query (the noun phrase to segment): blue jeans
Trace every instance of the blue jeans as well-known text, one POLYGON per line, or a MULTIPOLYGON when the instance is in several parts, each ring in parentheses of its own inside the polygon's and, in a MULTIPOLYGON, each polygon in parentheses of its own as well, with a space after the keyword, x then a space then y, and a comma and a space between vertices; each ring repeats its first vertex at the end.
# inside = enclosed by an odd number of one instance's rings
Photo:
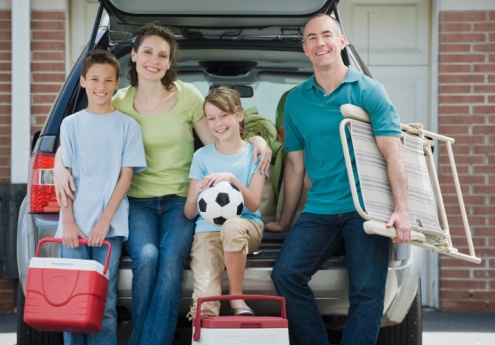
MULTIPOLYGON (((109 276, 109 281, 107 298, 104 311, 101 331, 94 334, 72 333, 64 333, 64 345, 99 345, 104 344, 113 345, 117 345, 117 316, 116 307, 118 270, 123 242, 123 237, 113 237, 105 239, 111 244, 112 248, 108 266, 109 276)), ((106 245, 99 247, 90 247, 85 245, 81 245, 77 248, 71 248, 61 245, 61 255, 63 258, 84 259, 92 259, 104 265, 106 260, 108 248, 106 245)))
POLYGON ((195 222, 186 218, 184 214, 184 207, 186 198, 173 195, 168 196, 148 198, 135 198, 129 197, 129 238, 125 245, 127 250, 131 257, 133 277, 132 284, 132 309, 133 329, 128 344, 140 344, 147 345, 172 344, 177 321, 184 267, 188 258, 194 234, 195 222))
POLYGON ((311 278, 341 243, 345 243, 349 282, 349 300, 350 304, 347 320, 340 345, 355 345, 376 344, 382 316, 389 254, 389 238, 366 234, 363 229, 363 219, 355 212, 334 215, 324 215, 303 213, 289 232, 272 272, 272 279, 279 295, 285 297, 291 337, 295 344, 329 344, 327 334, 312 291, 308 284, 311 278))

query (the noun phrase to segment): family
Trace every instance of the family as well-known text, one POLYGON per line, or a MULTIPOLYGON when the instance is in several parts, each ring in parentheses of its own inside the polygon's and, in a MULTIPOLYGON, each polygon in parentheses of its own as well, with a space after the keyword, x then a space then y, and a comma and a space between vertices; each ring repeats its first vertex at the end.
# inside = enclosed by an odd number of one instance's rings
MULTIPOLYGON (((133 327, 128 344, 172 344, 177 321, 183 270, 189 259, 194 279, 193 303, 189 316, 194 317, 197 297, 221 294, 222 273, 226 268, 230 294, 241 295, 247 256, 259 247, 264 231, 289 231, 272 273, 272 279, 278 294, 286 298, 290 334, 293 344, 328 344, 325 328, 308 282, 321 265, 342 242, 346 247, 349 276, 349 313, 341 344, 376 344, 383 311, 389 240, 384 237, 366 235, 362 229, 363 220, 355 210, 350 193, 342 182, 346 176, 343 158, 337 154, 329 157, 326 147, 340 148, 338 124, 342 118, 338 104, 351 103, 365 108, 370 115, 377 143, 385 159, 395 203, 395 210, 387 225, 397 228, 396 244, 410 241, 405 168, 401 155, 399 116, 381 84, 344 64, 340 54, 346 43, 337 20, 325 14, 312 17, 305 26, 303 49, 314 67, 314 75, 288 95, 285 106, 284 143, 287 159, 284 175, 285 196, 281 216, 277 222, 263 224, 259 210, 272 153, 266 141, 258 135, 243 140, 245 115, 238 92, 225 88, 213 88, 205 98, 193 85, 179 81, 177 73, 178 45, 172 32, 153 23, 144 25, 138 32, 131 52, 128 87, 119 90, 119 63, 115 56, 103 50, 94 50, 85 57, 80 82, 88 97, 88 108, 64 119, 60 132, 60 144, 54 170, 54 183, 62 213, 56 236, 62 238, 62 256, 72 258, 91 258, 103 263, 106 253, 104 239, 112 244, 109 287, 101 332, 94 334, 64 333, 64 344, 117 344, 116 287, 120 254, 124 246, 132 260, 132 315, 133 327), (244 210, 240 218, 229 219, 221 226, 212 226, 197 215, 197 198, 203 190, 222 181, 229 181, 243 193, 244 210), (304 211, 290 229, 300 199, 305 173, 313 183, 304 211), (193 128, 204 146, 194 153, 193 128), (87 238, 87 245, 79 245, 79 238, 87 238)), ((229 301, 233 315, 255 315, 243 299, 229 301)), ((219 315, 218 301, 202 304, 201 315, 219 315)))

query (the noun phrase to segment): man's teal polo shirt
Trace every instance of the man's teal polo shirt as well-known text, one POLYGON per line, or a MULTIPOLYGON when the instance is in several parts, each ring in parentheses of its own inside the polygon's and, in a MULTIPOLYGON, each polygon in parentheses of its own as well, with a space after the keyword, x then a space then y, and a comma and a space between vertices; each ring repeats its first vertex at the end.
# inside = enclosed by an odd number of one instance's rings
MULTIPOLYGON (((304 211, 319 214, 336 214, 354 211, 355 209, 352 199, 339 132, 339 124, 344 118, 340 111, 340 106, 349 103, 364 108, 370 116, 375 136, 388 136, 399 137, 401 133, 399 115, 389 99, 383 85, 350 67, 344 81, 329 95, 317 84, 314 75, 309 79, 297 87, 288 95, 285 105, 285 118, 284 122, 285 138, 284 144, 286 152, 304 150, 305 166, 312 185, 304 211)), ((351 156, 354 166, 354 173, 357 178, 353 154, 351 149, 351 156)), ((352 149, 352 142, 348 137, 348 144, 352 149)))

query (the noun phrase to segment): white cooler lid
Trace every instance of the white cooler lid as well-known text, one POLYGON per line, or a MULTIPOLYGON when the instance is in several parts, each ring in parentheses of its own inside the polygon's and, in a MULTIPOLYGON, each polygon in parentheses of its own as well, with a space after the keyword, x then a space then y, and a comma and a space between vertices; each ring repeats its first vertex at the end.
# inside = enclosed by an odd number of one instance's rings
MULTIPOLYGON (((73 259, 65 258, 58 258, 34 257, 30 259, 29 268, 41 268, 78 270, 82 270, 95 271, 103 275, 104 267, 102 264, 94 260, 73 259)), ((105 275, 108 280, 109 274, 108 269, 105 275)))

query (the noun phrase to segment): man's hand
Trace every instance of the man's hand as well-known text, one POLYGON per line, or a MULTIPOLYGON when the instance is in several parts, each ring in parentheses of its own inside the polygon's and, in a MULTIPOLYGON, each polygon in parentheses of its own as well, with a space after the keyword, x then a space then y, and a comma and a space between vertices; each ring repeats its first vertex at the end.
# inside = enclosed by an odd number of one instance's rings
POLYGON ((391 216, 389 220, 386 225, 387 228, 394 226, 396 230, 396 236, 394 240, 393 238, 393 243, 397 244, 401 244, 408 243, 411 239, 411 228, 410 223, 409 216, 407 212, 399 212, 395 211, 391 216))

